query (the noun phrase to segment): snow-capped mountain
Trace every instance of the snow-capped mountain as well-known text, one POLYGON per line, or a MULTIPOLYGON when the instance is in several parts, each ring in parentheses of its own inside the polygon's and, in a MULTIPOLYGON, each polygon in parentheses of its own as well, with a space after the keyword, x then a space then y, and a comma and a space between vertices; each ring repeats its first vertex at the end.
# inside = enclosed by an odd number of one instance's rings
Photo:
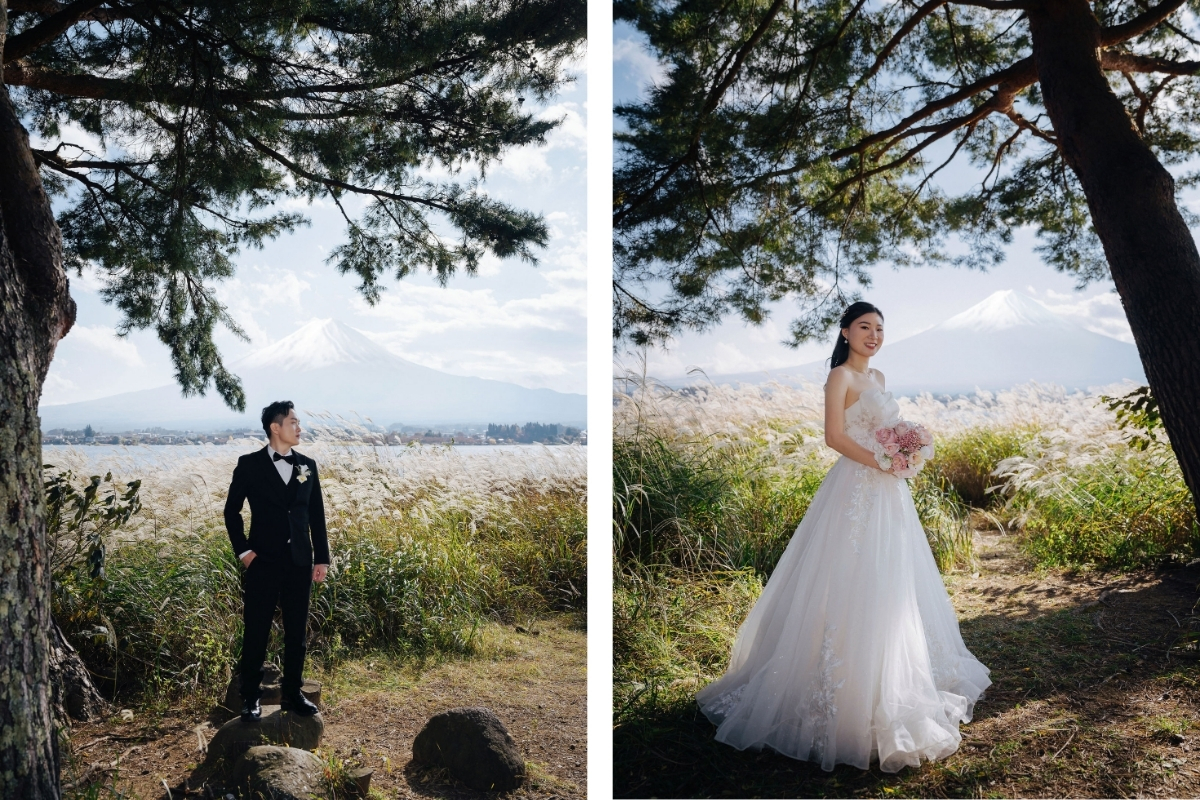
POLYGON ((319 319, 308 323, 278 342, 248 355, 234 363, 233 369, 255 369, 262 368, 288 372, 302 372, 338 364, 382 364, 398 362, 411 367, 418 366, 393 354, 353 328, 333 319, 319 319))
MULTIPOLYGON (((994 391, 1031 381, 1059 385, 1071 390, 1108 385, 1126 379, 1145 384, 1145 375, 1135 346, 1088 330, 1077 323, 1056 313, 1031 297, 1009 290, 996 292, 979 303, 925 331, 894 342, 887 341, 870 363, 885 374, 889 390, 902 395, 927 391, 937 394, 959 394, 981 389, 994 391)), ((823 384, 827 369, 824 361, 783 369, 708 376, 715 383, 761 383, 771 380, 794 384, 807 380, 823 384)))
POLYGON ((274 400, 292 400, 304 416, 323 412, 367 419, 383 427, 391 424, 438 425, 543 422, 583 426, 586 418, 586 396, 543 389, 531 389, 500 381, 453 375, 406 361, 340 321, 326 319, 310 322, 280 341, 233 363, 230 369, 243 380, 247 411, 244 415, 230 411, 211 390, 208 397, 181 398, 178 386, 170 385, 72 404, 41 406, 42 429, 77 429, 89 424, 100 430, 131 430, 155 427, 199 431, 241 427, 258 428, 260 410, 274 400))

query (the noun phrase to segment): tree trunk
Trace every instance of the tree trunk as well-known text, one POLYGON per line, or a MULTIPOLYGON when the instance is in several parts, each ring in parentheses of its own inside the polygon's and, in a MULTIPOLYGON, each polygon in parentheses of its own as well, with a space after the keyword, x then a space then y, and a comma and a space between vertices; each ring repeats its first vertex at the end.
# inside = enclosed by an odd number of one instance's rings
POLYGON ((1100 26, 1087 0, 1045 0, 1029 14, 1035 61, 1046 107, 1066 161, 1080 180, 1149 383, 1159 404, 1163 421, 1194 502, 1200 499, 1200 354, 1194 346, 1194 327, 1200 316, 1200 253, 1176 205, 1174 180, 1140 136, 1125 109, 1112 90, 1099 62, 1100 26))
POLYGON ((50 658, 49 669, 53 715, 60 726, 66 726, 71 719, 85 721, 99 717, 107 711, 108 705, 93 682, 91 676, 78 653, 69 642, 56 622, 52 620, 49 641, 50 658))
MULTIPOLYGON (((37 410, 42 385, 55 348, 75 320, 62 263, 61 238, 29 147, 28 136, 16 116, 6 87, 0 85, 0 386, 0 797, 30 800, 59 797, 59 757, 49 677, 51 614, 51 589, 42 483, 40 428, 37 410)), ((0 0, 0 55, 7 27, 6 2, 0 0)))

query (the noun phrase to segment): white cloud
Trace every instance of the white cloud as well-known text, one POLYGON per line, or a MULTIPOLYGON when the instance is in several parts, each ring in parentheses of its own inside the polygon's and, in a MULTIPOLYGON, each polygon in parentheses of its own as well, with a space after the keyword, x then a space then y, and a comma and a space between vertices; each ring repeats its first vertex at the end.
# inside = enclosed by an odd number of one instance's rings
POLYGON ((1038 298, 1050 309, 1077 322, 1089 330, 1132 344, 1134 339, 1122 305, 1119 296, 1113 292, 1082 298, 1077 295, 1059 292, 1049 289, 1038 298))
POLYGON ((47 376, 43 384, 41 405, 52 405, 73 402, 76 398, 79 388, 76 383, 58 374, 52 370, 47 376))
POLYGON ((351 301, 357 315, 387 319, 397 327, 391 333, 374 335, 378 341, 401 355, 407 355, 395 346, 409 343, 423 336, 451 331, 498 329, 539 329, 556 331, 567 330, 574 327, 573 321, 566 318, 573 314, 584 315, 586 307, 586 292, 581 289, 572 290, 562 289, 537 296, 501 302, 497 300, 491 289, 470 290, 400 283, 388 291, 374 307, 357 297, 351 301))
POLYGON ((647 88, 661 83, 666 78, 666 66, 653 57, 644 44, 644 38, 639 34, 633 34, 638 38, 628 37, 620 38, 613 42, 613 65, 623 65, 630 73, 637 86, 639 95, 644 95, 647 88))
POLYGON ((523 182, 531 182, 545 177, 551 174, 551 168, 545 156, 546 146, 526 145, 509 151, 503 155, 499 163, 492 168, 491 173, 505 176, 523 182))
POLYGON ((477 267, 477 275, 487 277, 499 275, 503 269, 504 261, 498 257, 491 253, 485 253, 477 267))
POLYGON ((76 324, 67 335, 73 339, 73 344, 81 344, 101 355, 131 367, 140 367, 145 365, 136 345, 128 339, 117 336, 115 329, 101 325, 89 326, 76 324))
POLYGON ((587 132, 585 119, 580 111, 580 104, 572 102, 566 102, 548 106, 535 116, 540 120, 556 120, 560 123, 547 137, 548 149, 568 149, 586 152, 587 132))
POLYGON ((566 288, 564 284, 570 286, 587 281, 587 231, 577 230, 572 235, 560 234, 555 237, 559 240, 550 258, 538 269, 538 274, 554 287, 566 288))
POLYGON ((263 324, 262 316, 277 308, 284 309, 297 316, 304 311, 302 295, 311 289, 311 285, 297 276, 291 269, 278 269, 256 265, 244 270, 258 273, 264 280, 251 282, 235 276, 217 285, 215 290, 218 300, 228 308, 232 316, 250 337, 256 346, 268 345, 273 341, 263 324))
POLYGON ((96 294, 106 285, 100 274, 99 270, 92 266, 88 265, 83 269, 79 275, 69 274, 69 284, 72 291, 79 291, 90 294, 96 294))

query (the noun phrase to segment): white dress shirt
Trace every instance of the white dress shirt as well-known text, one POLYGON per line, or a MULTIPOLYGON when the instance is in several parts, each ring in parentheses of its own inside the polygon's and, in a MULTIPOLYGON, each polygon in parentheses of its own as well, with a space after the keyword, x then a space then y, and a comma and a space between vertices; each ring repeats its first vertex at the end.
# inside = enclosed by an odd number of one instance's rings
MULTIPOLYGON (((282 459, 275 460, 276 451, 268 444, 267 449, 272 462, 284 483, 286 484, 290 483, 293 467, 291 463, 282 459)), ((253 551, 249 550, 239 554, 238 558, 242 559, 253 551)), ((282 452, 278 454, 284 456, 289 455, 291 452, 290 447, 287 452, 282 452)))

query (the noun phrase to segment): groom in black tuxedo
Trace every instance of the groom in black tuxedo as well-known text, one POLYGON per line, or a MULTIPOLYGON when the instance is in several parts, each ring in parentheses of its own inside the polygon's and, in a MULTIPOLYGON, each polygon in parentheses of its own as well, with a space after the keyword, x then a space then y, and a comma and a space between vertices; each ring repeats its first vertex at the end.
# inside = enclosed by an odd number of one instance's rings
POLYGON ((323 504, 315 461, 294 451, 302 431, 291 401, 279 401, 264 408, 261 419, 270 443, 260 451, 240 457, 233 476, 223 516, 234 551, 244 564, 244 632, 241 662, 242 719, 251 720, 261 717, 260 688, 271 623, 277 606, 282 609, 285 648, 282 682, 282 708, 306 717, 317 713, 317 708, 301 694, 303 665, 306 651, 306 631, 311 584, 324 581, 330 561, 323 504), (250 537, 245 536, 241 510, 247 498, 251 506, 250 537))

